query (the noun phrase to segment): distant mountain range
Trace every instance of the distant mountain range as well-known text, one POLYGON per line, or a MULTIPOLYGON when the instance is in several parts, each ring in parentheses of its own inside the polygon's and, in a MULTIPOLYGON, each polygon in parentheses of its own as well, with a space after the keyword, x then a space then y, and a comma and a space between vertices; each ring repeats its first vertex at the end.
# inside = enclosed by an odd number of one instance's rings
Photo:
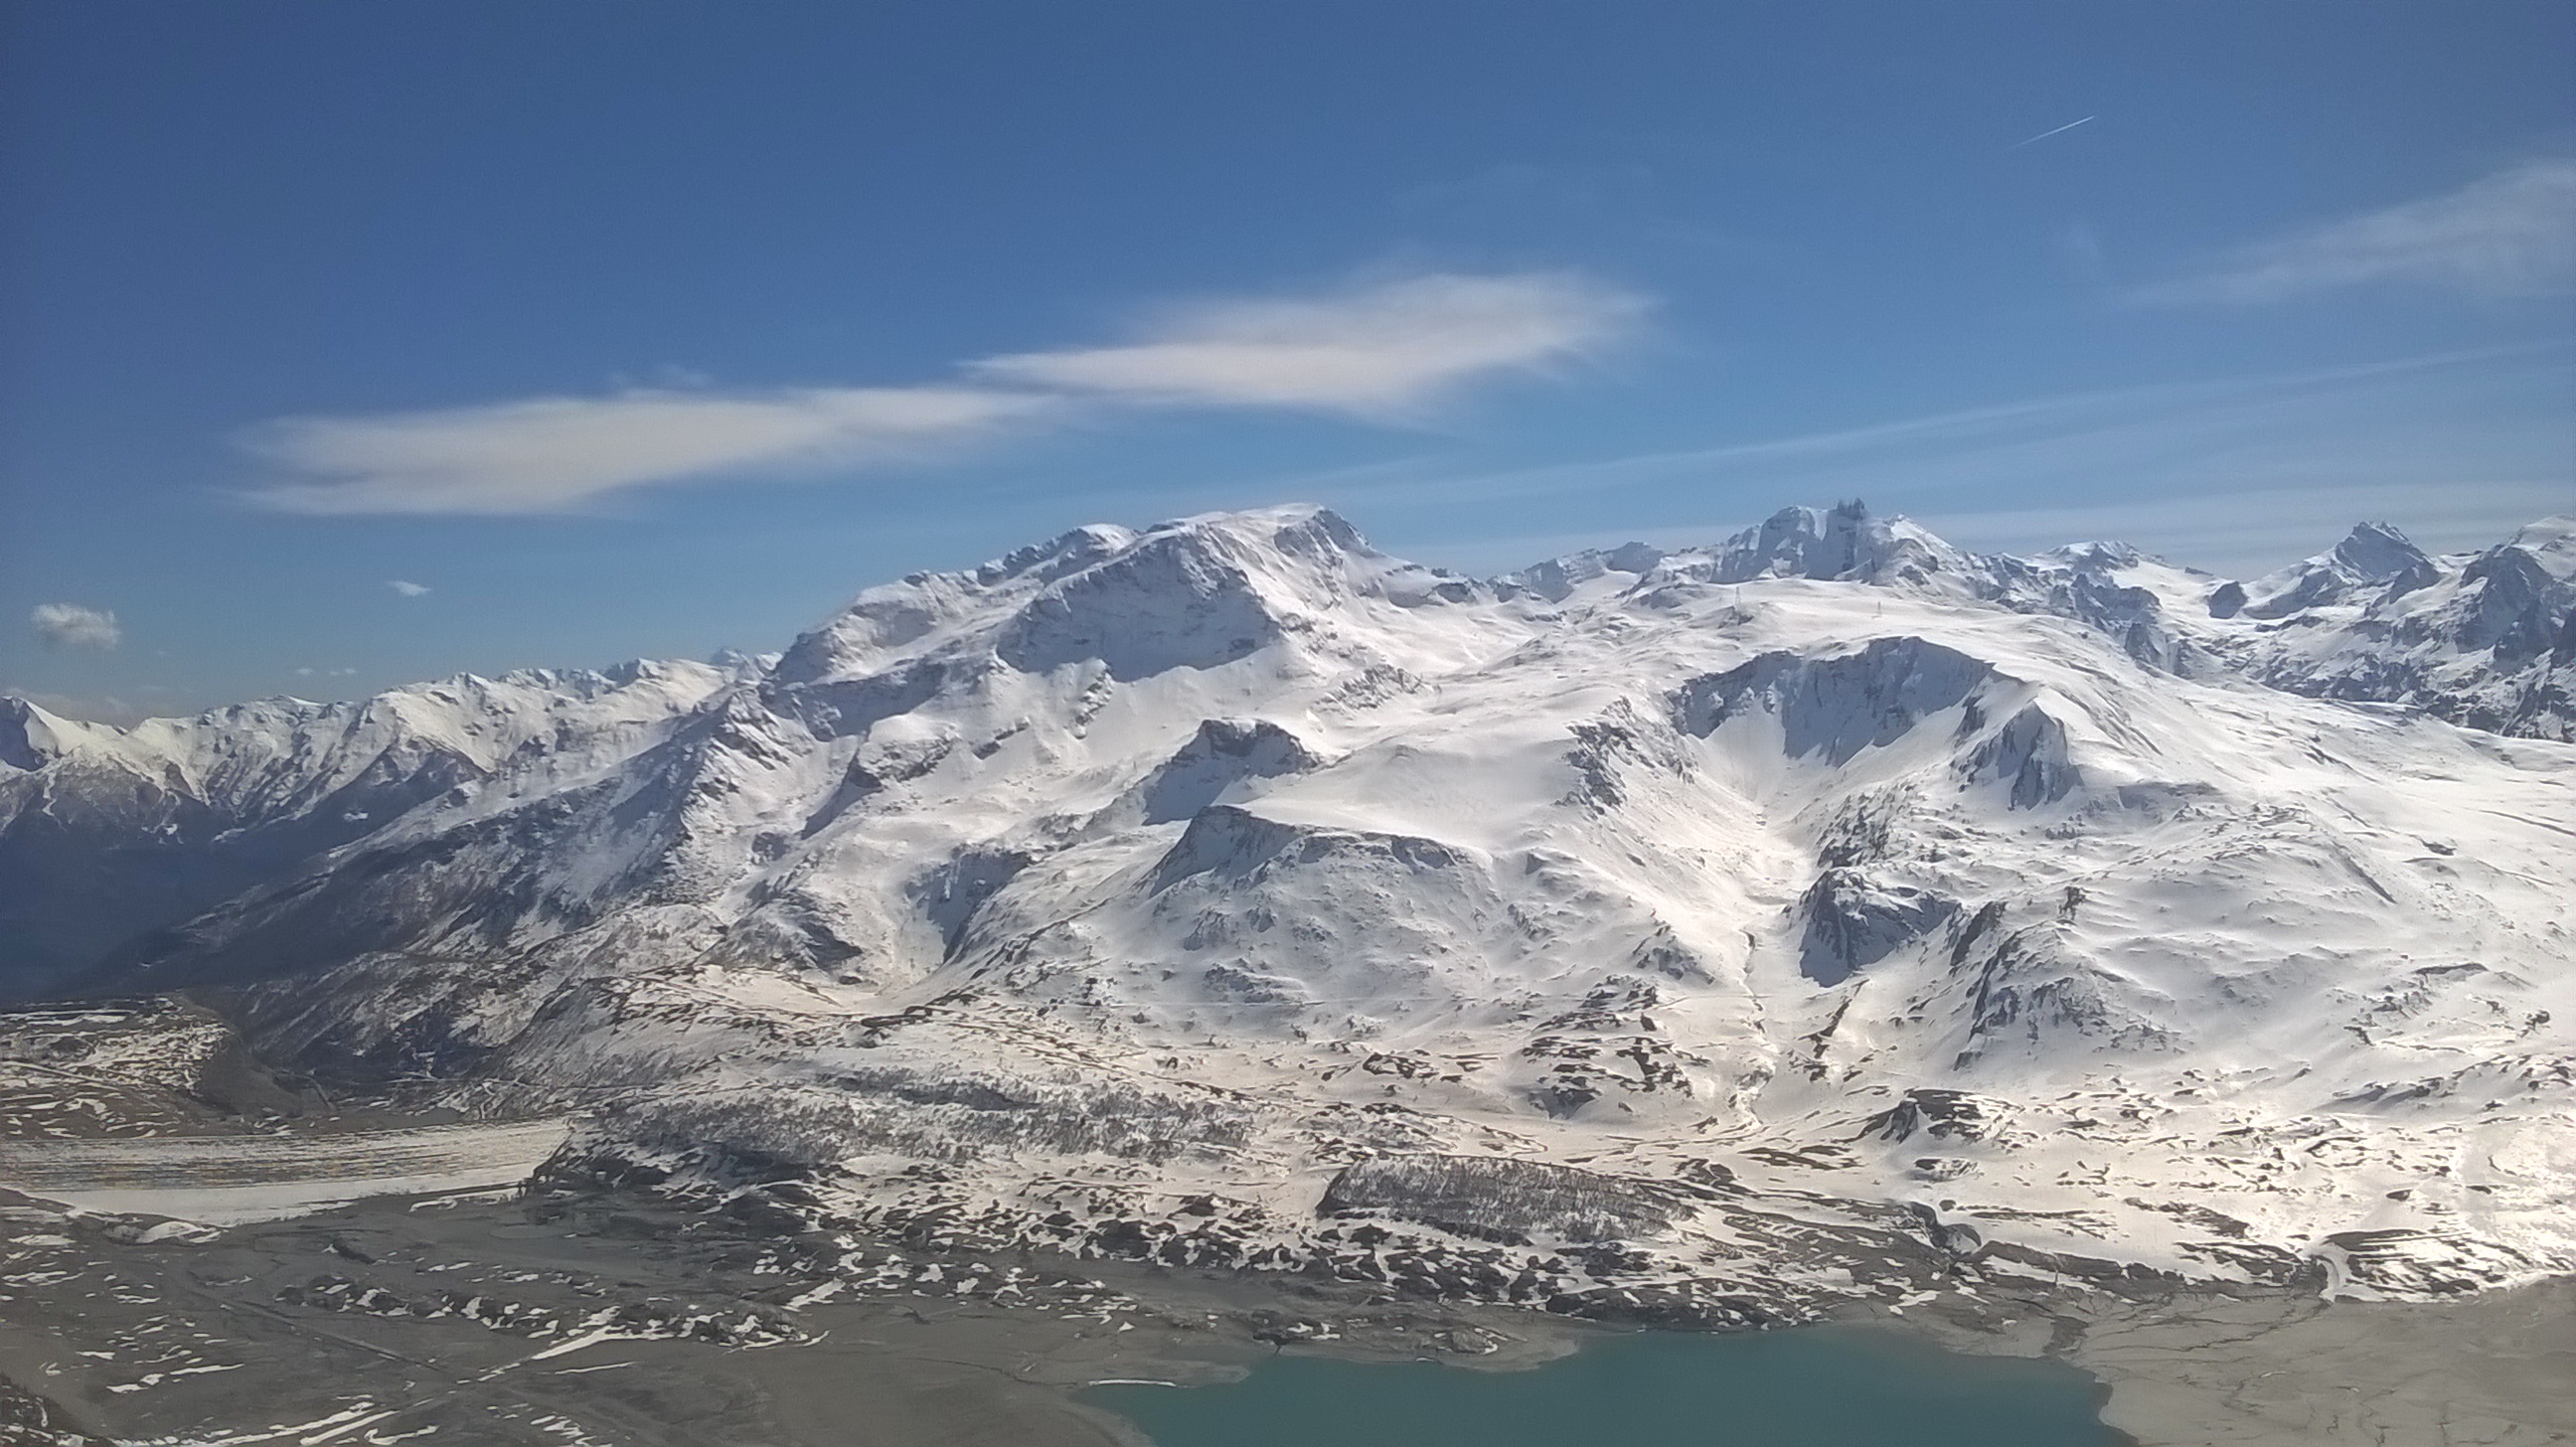
POLYGON ((1002 1235, 1208 1261, 1385 1271, 1388 1252, 1620 1249, 1595 1278, 1743 1281, 1810 1217, 1980 1252, 2050 1252, 2244 1280, 2323 1275, 2349 1291, 2442 1291, 2576 1267, 2576 520, 2539 522, 2487 551, 2434 558, 2377 524, 2281 574, 2230 582, 2101 542, 2025 558, 1973 553, 1850 504, 1785 512, 1717 546, 1584 552, 1478 581, 1382 555, 1331 512, 1298 508, 1079 530, 980 567, 876 587, 775 657, 447 680, 344 705, 274 700, 118 730, 0 701, 0 969, 18 994, 190 990, 224 1008, 269 1058, 319 1075, 593 1112, 580 1149, 599 1167, 719 1181, 743 1162, 805 1174, 850 1212, 971 1219, 1002 1235))

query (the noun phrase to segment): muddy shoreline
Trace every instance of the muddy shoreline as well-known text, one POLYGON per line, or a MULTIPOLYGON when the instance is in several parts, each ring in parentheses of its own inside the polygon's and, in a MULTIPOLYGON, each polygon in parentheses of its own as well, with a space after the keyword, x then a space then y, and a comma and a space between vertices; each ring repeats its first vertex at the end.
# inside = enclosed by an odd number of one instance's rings
POLYGON ((2197 1299, 2180 1311, 2138 1303, 2103 1312, 2064 1356, 2111 1386, 2105 1421, 2154 1447, 2163 1444, 2363 1443, 2524 1444, 2576 1441, 2576 1279, 2562 1279, 2434 1303, 2325 1301, 2317 1298, 2197 1299))

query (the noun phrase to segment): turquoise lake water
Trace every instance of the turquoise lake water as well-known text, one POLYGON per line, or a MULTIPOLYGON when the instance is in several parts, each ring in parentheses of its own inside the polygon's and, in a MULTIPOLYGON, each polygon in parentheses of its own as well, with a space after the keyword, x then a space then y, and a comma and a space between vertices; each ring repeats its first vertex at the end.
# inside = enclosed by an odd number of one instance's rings
POLYGON ((2062 1363, 1955 1355, 1875 1331, 1822 1328, 1733 1335, 1654 1333, 1602 1339, 1573 1356, 1522 1372, 1484 1372, 1427 1362, 1378 1364, 1286 1356, 1263 1363, 1237 1384, 1187 1388, 1123 1385, 1092 1388, 1083 1399, 1139 1423, 1159 1447, 1584 1447, 1601 1442, 1666 1447, 2112 1447, 2126 1440, 2098 1420, 2102 1389, 2092 1377, 2062 1363))

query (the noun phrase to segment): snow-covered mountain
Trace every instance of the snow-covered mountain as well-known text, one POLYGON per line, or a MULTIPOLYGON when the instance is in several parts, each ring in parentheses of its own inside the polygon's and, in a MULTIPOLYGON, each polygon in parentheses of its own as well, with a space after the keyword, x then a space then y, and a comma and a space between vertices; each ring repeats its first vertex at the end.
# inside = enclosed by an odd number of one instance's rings
POLYGON ((463 1094, 590 1106, 589 1157, 605 1169, 799 1168, 847 1210, 1183 1258, 1377 1273, 1436 1258, 1781 1292, 1835 1290, 1832 1264, 1783 1265, 1819 1230, 1887 1232, 2004 1262, 2037 1249, 2266 1281, 2327 1273, 2349 1290, 2444 1290, 2576 1266, 2576 764, 2567 681, 2576 665, 2568 523, 2539 524, 2485 554, 2432 560, 2380 527, 2277 577, 2235 584, 2101 543, 2024 559, 1974 554, 1855 505, 1790 511, 1710 549, 1590 551, 1479 582, 1381 555, 1330 512, 1288 509, 1078 531, 977 568, 876 587, 765 666, 460 680, 351 706, 265 705, 124 732, 64 723, 21 703, 0 716, 0 860, 13 937, 103 953, 99 988, 209 988, 273 1057, 346 1077, 437 1077, 463 1094), (163 887, 115 946, 45 880, 82 874, 163 887))
POLYGON ((2505 543, 2476 554, 2433 560, 2388 527, 2364 524, 2330 552, 2254 583, 2224 585, 2209 596, 2209 613, 2227 629, 2219 646, 2232 664, 2269 683, 2321 697, 2413 703, 2468 727, 2528 737, 2576 739, 2576 518, 2560 517, 2524 527, 2505 543))
POLYGON ((608 671, 527 671, 489 680, 468 676, 395 690, 358 704, 268 700, 120 729, 56 717, 21 699, 0 696, 0 998, 23 993, 92 964, 107 950, 149 928, 178 922, 259 884, 290 874, 338 846, 376 833, 426 801, 473 789, 503 772, 597 769, 631 753, 741 670, 689 663, 638 663, 608 671))

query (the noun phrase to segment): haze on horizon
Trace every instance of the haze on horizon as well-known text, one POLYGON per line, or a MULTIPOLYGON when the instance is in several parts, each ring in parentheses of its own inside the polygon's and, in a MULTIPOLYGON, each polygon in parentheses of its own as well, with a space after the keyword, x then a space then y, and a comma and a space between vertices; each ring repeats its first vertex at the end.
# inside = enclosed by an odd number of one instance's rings
POLYGON ((2391 520, 2432 550, 2489 543, 2576 497, 2576 103, 2564 81, 2576 27, 2565 6, 2498 2, 2468 25, 2437 7, 1731 6, 1301 7, 1294 16, 1188 6, 564 7, 11 8, 1 14, 0 169, 18 200, 0 222, 0 687, 93 718, 176 712, 263 693, 348 694, 445 672, 776 647, 860 587, 920 568, 960 566, 1078 525, 1313 499, 1342 511, 1391 552, 1480 573, 1607 541, 1702 542, 1784 505, 1858 494, 1972 547, 2023 549, 2114 536, 2213 571, 2246 576, 2321 550, 2361 518, 2391 520))

